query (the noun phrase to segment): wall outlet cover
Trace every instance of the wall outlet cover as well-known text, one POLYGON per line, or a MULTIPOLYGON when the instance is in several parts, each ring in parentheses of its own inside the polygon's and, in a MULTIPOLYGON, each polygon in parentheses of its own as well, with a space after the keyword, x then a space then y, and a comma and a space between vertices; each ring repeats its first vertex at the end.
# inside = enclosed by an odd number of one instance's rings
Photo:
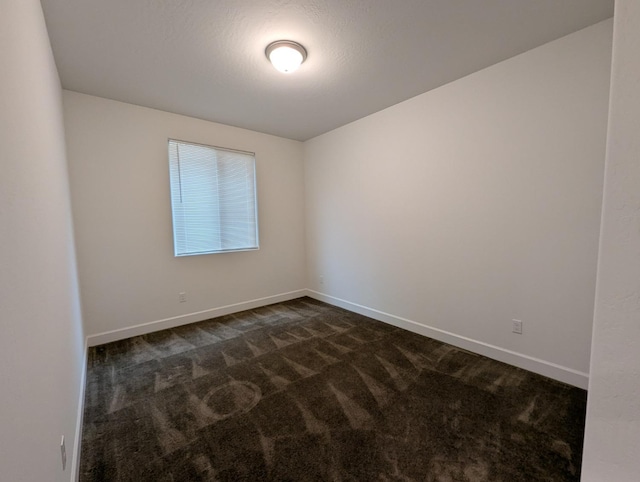
POLYGON ((65 439, 64 434, 61 438, 60 448, 61 452, 61 456, 62 466, 63 472, 66 468, 66 460, 67 462, 66 453, 65 439))
POLYGON ((514 319, 513 321, 512 319, 513 325, 513 330, 512 328, 513 333, 520 334, 524 333, 523 332, 523 322, 520 320, 518 320, 514 319))

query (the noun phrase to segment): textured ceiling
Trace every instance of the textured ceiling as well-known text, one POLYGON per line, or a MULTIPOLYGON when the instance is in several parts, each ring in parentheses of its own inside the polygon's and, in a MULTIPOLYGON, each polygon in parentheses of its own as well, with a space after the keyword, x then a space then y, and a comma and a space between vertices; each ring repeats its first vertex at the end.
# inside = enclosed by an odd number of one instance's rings
POLYGON ((267 133, 303 141, 614 15, 612 0, 41 0, 63 88, 267 133), (308 49, 308 59, 295 74, 280 74, 268 62, 263 52, 267 44, 278 39, 291 39, 301 43, 308 49))

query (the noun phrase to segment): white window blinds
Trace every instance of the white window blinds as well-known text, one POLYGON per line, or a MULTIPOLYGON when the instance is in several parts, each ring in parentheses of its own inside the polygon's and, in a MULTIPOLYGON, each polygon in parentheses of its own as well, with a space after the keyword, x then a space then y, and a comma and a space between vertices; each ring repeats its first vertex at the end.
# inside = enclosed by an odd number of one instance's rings
POLYGON ((223 149, 169 139, 169 156, 175 256, 193 255, 231 251, 258 249, 258 234, 255 177, 255 156, 251 153, 223 149))

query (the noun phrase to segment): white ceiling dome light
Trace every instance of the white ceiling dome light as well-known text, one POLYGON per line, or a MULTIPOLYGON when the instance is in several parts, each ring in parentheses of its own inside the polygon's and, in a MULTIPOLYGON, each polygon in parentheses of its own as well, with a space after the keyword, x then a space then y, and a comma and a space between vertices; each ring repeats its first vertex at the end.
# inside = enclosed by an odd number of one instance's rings
POLYGON ((285 73, 291 73, 298 69, 305 60, 307 56, 307 53, 304 47, 300 44, 296 42, 287 40, 279 40, 268 45, 265 52, 267 57, 278 71, 285 73))

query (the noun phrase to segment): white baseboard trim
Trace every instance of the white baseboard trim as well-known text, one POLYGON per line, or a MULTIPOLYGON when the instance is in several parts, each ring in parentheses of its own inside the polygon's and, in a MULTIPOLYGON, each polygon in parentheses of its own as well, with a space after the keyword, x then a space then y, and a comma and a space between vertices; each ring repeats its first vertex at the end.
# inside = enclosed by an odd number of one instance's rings
MULTIPOLYGON (((565 383, 584 389, 588 388, 589 374, 550 362, 456 334, 342 299, 309 289, 303 289, 178 316, 150 322, 88 336, 87 347, 95 346, 204 320, 306 296, 322 301, 437 340, 565 383)), ((85 398, 82 392, 82 403, 85 398)), ((86 360, 84 369, 86 373, 86 360)))
POLYGON ((89 347, 95 346, 149 333, 209 319, 263 306, 290 300, 307 295, 307 289, 302 289, 289 292, 252 300, 224 306, 187 314, 140 324, 129 327, 113 330, 88 336, 87 339, 89 347))
POLYGON ((84 343, 83 354, 83 359, 81 369, 81 383, 78 404, 78 409, 76 421, 76 425, 74 445, 72 455, 72 462, 70 465, 70 478, 71 482, 77 482, 79 479, 82 432, 84 409, 86 382, 88 359, 88 339, 86 338, 84 343))
POLYGON ((550 362, 526 355, 442 330, 355 303, 312 290, 307 290, 307 296, 369 317, 452 345, 493 359, 575 386, 587 390, 589 374, 550 362))

